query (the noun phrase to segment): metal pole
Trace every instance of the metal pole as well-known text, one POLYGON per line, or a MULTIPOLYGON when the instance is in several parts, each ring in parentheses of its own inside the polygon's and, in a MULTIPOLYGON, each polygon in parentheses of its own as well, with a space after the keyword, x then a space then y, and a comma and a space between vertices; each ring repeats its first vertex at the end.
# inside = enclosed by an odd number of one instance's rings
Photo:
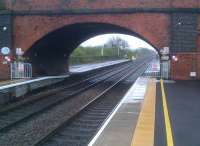
POLYGON ((104 56, 104 47, 102 47, 101 50, 101 56, 104 56))
POLYGON ((10 63, 10 75, 11 81, 13 77, 12 76, 13 73, 12 68, 12 63, 10 63))
POLYGON ((118 48, 118 58, 119 56, 119 46, 118 48))

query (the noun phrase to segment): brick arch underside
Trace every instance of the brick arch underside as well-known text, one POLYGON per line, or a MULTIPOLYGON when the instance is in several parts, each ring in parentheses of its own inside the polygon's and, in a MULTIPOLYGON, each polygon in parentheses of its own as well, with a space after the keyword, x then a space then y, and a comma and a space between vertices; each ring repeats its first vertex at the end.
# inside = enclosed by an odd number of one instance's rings
POLYGON ((148 42, 156 48, 159 48, 164 46, 168 46, 169 42, 169 19, 167 15, 145 14, 142 15, 138 14, 133 15, 113 15, 107 16, 97 15, 96 17, 92 16, 68 16, 70 17, 65 16, 54 18, 55 17, 40 16, 36 16, 28 17, 30 21, 29 22, 26 21, 28 20, 23 18, 27 16, 15 18, 15 29, 17 36, 14 37, 14 46, 18 47, 21 45, 25 52, 25 56, 28 56, 33 65, 35 75, 54 75, 63 74, 68 72, 68 58, 71 52, 79 45, 86 40, 94 36, 102 34, 111 33, 119 33, 126 34, 138 37, 148 42), (18 30, 24 29, 23 33, 18 30), (29 28, 26 27, 28 22, 29 24, 29 28), (34 32, 34 34, 29 34, 30 32, 34 32), (129 16, 129 19, 126 17, 129 16))

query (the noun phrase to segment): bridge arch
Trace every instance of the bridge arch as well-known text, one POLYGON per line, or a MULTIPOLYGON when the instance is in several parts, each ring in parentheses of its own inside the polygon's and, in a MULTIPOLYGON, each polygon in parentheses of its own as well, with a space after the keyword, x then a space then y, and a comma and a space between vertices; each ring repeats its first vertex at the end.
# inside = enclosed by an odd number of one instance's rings
POLYGON ((137 37, 145 41, 151 45, 155 48, 156 48, 154 45, 141 35, 127 28, 112 24, 106 23, 102 23, 88 22, 86 23, 77 23, 65 26, 64 26, 49 33, 37 41, 26 51, 25 56, 28 57, 30 61, 33 65, 35 75, 55 75, 62 74, 68 72, 68 60, 70 55, 73 51, 75 49, 83 42, 95 36, 103 34, 114 33, 118 33, 125 34, 137 37))

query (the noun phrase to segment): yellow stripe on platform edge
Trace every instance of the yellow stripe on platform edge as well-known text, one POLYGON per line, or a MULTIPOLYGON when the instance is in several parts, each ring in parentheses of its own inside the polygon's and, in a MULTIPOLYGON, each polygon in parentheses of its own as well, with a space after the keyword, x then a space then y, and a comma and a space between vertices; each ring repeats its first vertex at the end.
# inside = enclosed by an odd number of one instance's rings
MULTIPOLYGON (((156 85, 155 80, 151 80, 148 87, 145 97, 144 101, 140 114, 135 131, 133 137, 132 141, 131 146, 154 146, 154 139, 155 119, 155 114, 156 94, 156 85)), ((163 108, 165 124, 166 132, 167 146, 174 146, 173 139, 172 130, 169 115, 167 104, 165 91, 164 88, 163 80, 161 78, 160 85, 161 83, 161 88, 163 108)))
POLYGON ((155 79, 151 79, 149 82, 147 89, 142 107, 138 120, 134 134, 132 140, 131 146, 153 146, 154 144, 154 135, 155 119, 155 115, 156 91, 156 84, 155 79))
POLYGON ((169 113, 167 105, 166 96, 164 86, 163 80, 161 78, 160 82, 161 86, 162 99, 163 107, 164 116, 165 124, 166 132, 167 142, 167 146, 174 146, 173 137, 171 125, 170 120, 169 113))

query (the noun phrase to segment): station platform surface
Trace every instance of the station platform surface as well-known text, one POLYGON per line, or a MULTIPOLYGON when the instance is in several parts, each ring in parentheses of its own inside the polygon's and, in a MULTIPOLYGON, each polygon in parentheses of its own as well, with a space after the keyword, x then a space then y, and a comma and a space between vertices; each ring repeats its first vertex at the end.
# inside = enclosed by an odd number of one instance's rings
MULTIPOLYGON (((153 89, 147 89, 148 84, 152 84, 154 82, 155 84, 155 81, 151 80, 148 78, 138 78, 135 83, 129 90, 107 120, 96 135, 91 141, 88 146, 128 146, 132 145, 133 141, 133 135, 134 131, 139 131, 137 130, 140 126, 138 120, 139 119, 143 118, 144 115, 141 115, 141 113, 145 114, 145 110, 144 112, 139 112, 143 110, 143 103, 149 103, 144 101, 144 97, 146 92, 150 93, 149 91, 153 89)), ((147 101, 150 99, 146 97, 147 101)), ((150 140, 153 140, 153 136, 152 134, 152 139, 150 140)), ((150 117, 150 119, 154 119, 152 118, 150 117)))
POLYGON ((116 64, 128 61, 128 59, 120 59, 122 60, 107 61, 99 63, 92 63, 88 64, 74 65, 69 67, 70 72, 84 72, 100 68, 116 64))
POLYGON ((176 81, 160 80, 144 78, 141 78, 137 80, 124 97, 121 102, 113 112, 90 143, 89 146, 157 146, 200 146, 200 86, 200 81, 176 81), (140 86, 139 88, 136 86, 140 86))
POLYGON ((177 81, 171 82, 168 81, 164 82, 164 88, 166 96, 166 102, 168 109, 168 111, 169 119, 166 118, 162 105, 162 89, 161 85, 157 82, 157 92, 156 115, 155 142, 155 146, 166 146, 164 145, 171 146, 200 146, 200 81, 177 81), (168 128, 166 128, 166 125, 168 125, 168 128))
POLYGON ((12 84, 20 82, 25 81, 25 79, 18 79, 14 80, 8 80, 0 81, 0 86, 9 85, 7 84, 12 84))

